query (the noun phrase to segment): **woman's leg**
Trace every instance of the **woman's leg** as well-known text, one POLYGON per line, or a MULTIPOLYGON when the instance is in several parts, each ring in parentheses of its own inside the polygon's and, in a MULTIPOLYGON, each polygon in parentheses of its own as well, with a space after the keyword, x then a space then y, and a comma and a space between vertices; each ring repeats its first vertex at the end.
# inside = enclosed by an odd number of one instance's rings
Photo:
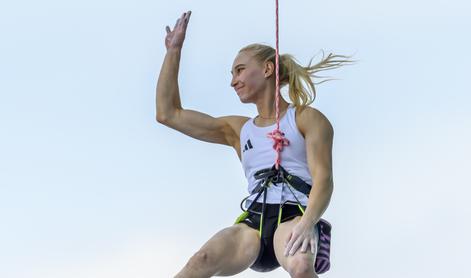
MULTIPOLYGON (((284 256, 285 244, 289 238, 291 231, 295 224, 302 218, 298 216, 293 219, 280 224, 275 232, 274 239, 274 248, 276 257, 281 266, 289 273, 292 278, 317 278, 314 267, 315 254, 312 253, 309 245, 307 252, 303 253, 298 250, 295 254, 287 257, 284 256)), ((315 250, 317 250, 317 245, 318 239, 317 237, 316 242, 315 250)), ((315 225, 313 225, 313 229, 316 229, 315 225)))
POLYGON ((255 261, 258 255, 260 248, 260 238, 257 230, 249 227, 243 223, 239 223, 218 232, 212 237, 192 256, 184 267, 175 277, 178 278, 203 278, 215 276, 230 276, 241 272, 251 266, 255 261))

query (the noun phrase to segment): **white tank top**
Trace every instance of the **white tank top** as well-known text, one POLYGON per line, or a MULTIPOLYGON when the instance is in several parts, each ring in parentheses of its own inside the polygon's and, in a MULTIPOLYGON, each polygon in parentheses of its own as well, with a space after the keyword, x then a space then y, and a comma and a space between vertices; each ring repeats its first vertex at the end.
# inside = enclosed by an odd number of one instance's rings
MULTIPOLYGON (((259 127, 254 124, 254 119, 250 118, 242 127, 240 136, 241 158, 242 165, 248 182, 248 193, 252 192, 257 185, 259 181, 254 178, 254 174, 259 170, 272 167, 275 163, 276 153, 273 147, 273 140, 266 135, 276 129, 276 123, 270 126, 264 127, 259 127)), ((297 127, 295 119, 296 115, 294 105, 290 104, 287 111, 280 120, 280 129, 291 144, 283 147, 281 154, 281 166, 291 174, 299 177, 312 186, 312 179, 307 162, 305 142, 304 138, 297 127)), ((289 201, 297 202, 291 192, 287 187, 280 184, 276 186, 272 184, 268 190, 266 203, 277 204, 289 201)), ((302 205, 307 206, 308 199, 303 193, 293 190, 302 205)), ((257 194, 247 198, 246 207, 254 200, 257 194)), ((263 202, 263 193, 257 201, 258 202, 263 202)))

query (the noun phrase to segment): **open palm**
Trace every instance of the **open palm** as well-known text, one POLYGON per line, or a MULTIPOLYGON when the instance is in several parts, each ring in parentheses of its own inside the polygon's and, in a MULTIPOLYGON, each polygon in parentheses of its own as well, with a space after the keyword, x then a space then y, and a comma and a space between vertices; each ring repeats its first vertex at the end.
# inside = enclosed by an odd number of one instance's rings
POLYGON ((182 48, 185 37, 186 31, 190 16, 191 16, 191 11, 188 12, 183 14, 177 21, 175 25, 173 30, 171 30, 169 26, 166 26, 166 30, 167 34, 165 40, 165 45, 167 49, 167 50, 173 48, 182 48))

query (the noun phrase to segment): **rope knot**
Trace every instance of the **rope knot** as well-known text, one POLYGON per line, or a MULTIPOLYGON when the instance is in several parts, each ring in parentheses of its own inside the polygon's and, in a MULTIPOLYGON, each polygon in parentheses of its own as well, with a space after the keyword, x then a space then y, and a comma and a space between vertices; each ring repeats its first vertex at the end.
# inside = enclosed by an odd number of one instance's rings
POLYGON ((279 130, 279 128, 276 129, 266 135, 274 141, 273 148, 275 149, 276 153, 276 160, 275 164, 277 169, 280 164, 281 160, 280 157, 280 153, 283 149, 284 146, 288 146, 289 144, 289 140, 285 138, 285 134, 279 130))

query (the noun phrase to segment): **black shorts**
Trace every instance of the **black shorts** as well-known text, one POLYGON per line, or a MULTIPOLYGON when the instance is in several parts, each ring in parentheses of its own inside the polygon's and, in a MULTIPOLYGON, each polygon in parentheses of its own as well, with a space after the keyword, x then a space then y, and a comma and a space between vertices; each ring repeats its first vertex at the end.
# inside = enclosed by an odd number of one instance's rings
MULTIPOLYGON (((257 258, 254 264, 250 268, 259 272, 266 272, 271 271, 279 267, 280 265, 275 255, 273 241, 275 232, 278 225, 278 213, 280 208, 280 204, 266 204, 264 222, 262 226, 261 241, 261 247, 257 258)), ((262 204, 258 202, 254 204, 246 217, 239 217, 236 221, 236 223, 245 223, 250 227, 260 231, 260 214, 262 210, 262 204)), ((285 222, 294 218, 297 216, 301 216, 304 214, 297 205, 285 204, 282 207, 280 223, 285 222)), ((304 206, 301 207, 305 210, 304 206)))

